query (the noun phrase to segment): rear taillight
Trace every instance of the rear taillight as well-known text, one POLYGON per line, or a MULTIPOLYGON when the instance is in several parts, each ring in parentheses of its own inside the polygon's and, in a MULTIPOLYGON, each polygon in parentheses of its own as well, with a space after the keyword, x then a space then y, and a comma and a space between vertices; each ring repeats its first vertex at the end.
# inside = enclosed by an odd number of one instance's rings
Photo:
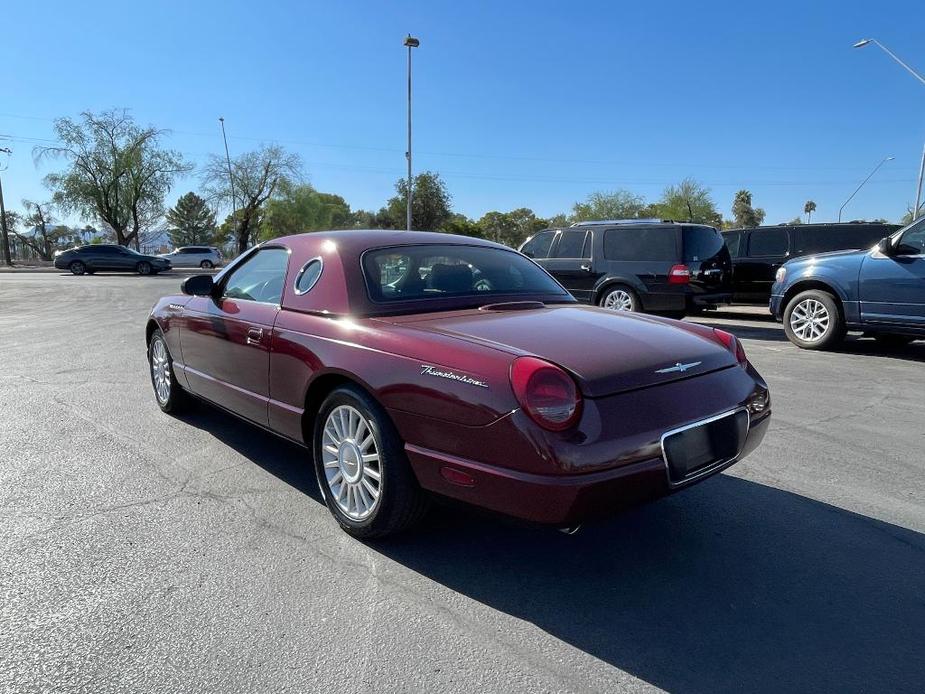
POLYGON ((530 417, 543 428, 553 431, 562 431, 573 425, 580 416, 581 404, 581 396, 572 378, 560 368, 546 361, 532 357, 520 357, 513 362, 510 375, 512 387, 517 400, 530 417))
POLYGON ((714 327, 713 331, 716 338, 724 347, 734 354, 739 364, 744 366, 748 364, 748 360, 741 341, 732 334, 726 331, 714 327))
POLYGON ((688 266, 683 264, 677 264, 672 266, 669 272, 668 279, 669 284, 690 284, 691 272, 688 266))

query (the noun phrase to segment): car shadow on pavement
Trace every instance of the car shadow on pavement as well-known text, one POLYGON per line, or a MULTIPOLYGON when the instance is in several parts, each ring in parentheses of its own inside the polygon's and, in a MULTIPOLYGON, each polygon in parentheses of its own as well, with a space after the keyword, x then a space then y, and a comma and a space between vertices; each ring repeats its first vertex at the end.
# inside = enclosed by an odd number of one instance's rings
POLYGON ((769 327, 723 323, 714 323, 707 320, 699 320, 698 323, 705 326, 726 331, 732 333, 740 338, 764 341, 788 342, 787 338, 782 327, 778 326, 774 327, 769 327))
MULTIPOLYGON (((889 346, 881 343, 872 338, 849 334, 842 343, 830 351, 837 353, 865 355, 903 359, 913 361, 925 361, 925 339, 901 346, 889 346)), ((725 323, 712 323, 702 319, 699 323, 708 327, 721 329, 730 332, 743 339, 750 340, 781 342, 789 342, 782 326, 778 324, 774 327, 767 327, 748 325, 740 325, 725 323)), ((794 346, 795 350, 800 349, 794 346)))
POLYGON ((277 436, 257 426, 241 420, 206 403, 198 403, 191 410, 182 415, 182 421, 207 432, 268 472, 319 503, 324 503, 320 493, 307 450, 299 445, 277 436))
POLYGON ((423 529, 388 542, 375 543, 378 551, 457 592, 531 624, 593 656, 670 692, 917 691, 925 680, 925 535, 777 489, 722 474, 704 484, 570 536, 504 524, 461 511, 438 510, 423 529))
MULTIPOLYGON (((436 506, 420 527, 394 538, 366 543, 373 550, 456 592, 528 623, 588 654, 659 687, 673 692, 920 691, 925 678, 925 535, 776 488, 722 474, 681 493, 631 511, 568 536, 549 529, 524 526, 455 506, 436 506)), ((319 492, 304 449, 204 404, 182 418, 190 424, 207 431, 271 474, 322 504, 319 492)))

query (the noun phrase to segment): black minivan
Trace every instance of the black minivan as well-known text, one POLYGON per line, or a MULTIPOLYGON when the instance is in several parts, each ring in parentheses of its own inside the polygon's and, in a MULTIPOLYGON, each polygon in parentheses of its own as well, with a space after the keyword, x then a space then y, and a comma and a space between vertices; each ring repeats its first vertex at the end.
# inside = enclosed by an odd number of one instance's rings
POLYGON ((875 222, 847 222, 837 223, 783 225, 730 230, 722 232, 733 261, 733 289, 735 302, 768 304, 777 269, 785 262, 793 258, 825 252, 870 248, 899 229, 898 225, 875 222))
POLYGON ((521 245, 520 251, 540 264, 580 301, 616 310, 660 312, 681 315, 730 301, 732 293, 732 264, 722 236, 714 227, 653 219, 580 222, 567 228, 542 230, 521 245))

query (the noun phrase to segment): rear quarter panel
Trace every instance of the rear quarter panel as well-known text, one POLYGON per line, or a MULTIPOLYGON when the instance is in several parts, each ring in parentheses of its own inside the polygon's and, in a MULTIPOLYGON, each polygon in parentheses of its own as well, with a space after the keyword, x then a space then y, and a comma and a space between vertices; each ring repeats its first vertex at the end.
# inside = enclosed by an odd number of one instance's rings
POLYGON ((302 418, 311 384, 321 376, 338 374, 357 382, 369 391, 392 415, 405 442, 423 444, 415 421, 426 419, 442 430, 479 428, 494 422, 517 407, 508 377, 512 356, 493 349, 438 335, 428 335, 373 319, 356 320, 284 311, 280 312, 274 331, 270 363, 270 426, 295 439, 302 440, 302 418), (431 366, 482 382, 484 387, 422 373, 425 366, 431 366))

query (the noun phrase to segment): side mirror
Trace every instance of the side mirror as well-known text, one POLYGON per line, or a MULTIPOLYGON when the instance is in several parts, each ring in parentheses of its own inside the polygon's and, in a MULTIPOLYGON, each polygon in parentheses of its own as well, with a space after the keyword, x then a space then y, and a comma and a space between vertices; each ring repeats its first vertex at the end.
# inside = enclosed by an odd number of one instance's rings
POLYGON ((894 254, 894 249, 892 245, 890 237, 886 237, 881 239, 877 247, 882 254, 886 256, 890 256, 894 254))
POLYGON ((194 275, 184 280, 181 285, 181 290, 185 295, 200 296, 211 296, 215 287, 212 276, 210 275, 194 275))

